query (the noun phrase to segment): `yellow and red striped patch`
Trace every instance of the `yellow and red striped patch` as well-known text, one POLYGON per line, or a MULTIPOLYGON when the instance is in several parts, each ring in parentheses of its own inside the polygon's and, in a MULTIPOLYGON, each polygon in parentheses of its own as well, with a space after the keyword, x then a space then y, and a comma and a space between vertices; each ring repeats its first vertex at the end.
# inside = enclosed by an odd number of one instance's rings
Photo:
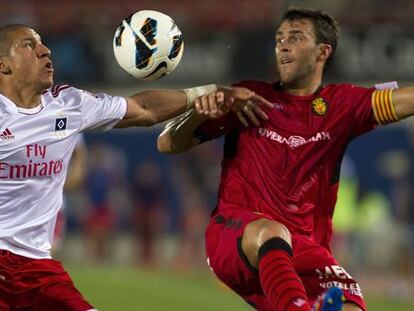
POLYGON ((375 90, 372 95, 372 105, 375 118, 378 123, 383 125, 399 121, 399 120, 396 114, 395 109, 392 98, 393 89, 385 89, 383 90, 375 90))

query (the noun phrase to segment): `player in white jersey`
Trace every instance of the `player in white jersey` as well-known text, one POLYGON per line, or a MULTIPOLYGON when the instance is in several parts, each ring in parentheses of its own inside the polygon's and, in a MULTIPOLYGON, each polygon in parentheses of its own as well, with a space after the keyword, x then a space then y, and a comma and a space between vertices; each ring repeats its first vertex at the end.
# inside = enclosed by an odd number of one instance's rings
MULTIPOLYGON (((53 66, 51 60, 51 51, 42 43, 39 35, 32 28, 22 25, 8 25, 0 28, 0 310, 94 310, 75 288, 70 278, 59 262, 51 259, 50 252, 56 216, 62 204, 62 195, 68 164, 76 143, 77 134, 88 129, 108 130, 114 127, 149 126, 178 115, 192 107, 192 103, 198 96, 218 91, 214 85, 182 90, 153 90, 143 91, 125 98, 101 94, 94 94, 66 85, 53 86, 53 66)), ((245 89, 225 89, 225 96, 231 101, 252 100, 270 105, 264 99, 245 89)))

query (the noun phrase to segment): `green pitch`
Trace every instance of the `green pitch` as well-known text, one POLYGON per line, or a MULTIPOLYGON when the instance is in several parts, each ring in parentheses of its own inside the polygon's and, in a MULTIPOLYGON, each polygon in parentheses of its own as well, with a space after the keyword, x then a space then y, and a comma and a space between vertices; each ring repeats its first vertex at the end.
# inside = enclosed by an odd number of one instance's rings
MULTIPOLYGON (((195 275, 179 275, 172 272, 150 272, 132 268, 108 267, 89 267, 68 267, 68 271, 72 276, 76 285, 91 303, 101 311, 137 311, 141 310, 150 311, 190 311, 194 310, 201 311, 214 311, 221 310, 230 311, 234 310, 241 311, 253 310, 238 297, 230 291, 220 286, 211 273, 202 273, 195 275)), ((402 302, 398 303, 379 298, 371 297, 367 299, 369 310, 381 311, 414 311, 414 303, 402 302)))

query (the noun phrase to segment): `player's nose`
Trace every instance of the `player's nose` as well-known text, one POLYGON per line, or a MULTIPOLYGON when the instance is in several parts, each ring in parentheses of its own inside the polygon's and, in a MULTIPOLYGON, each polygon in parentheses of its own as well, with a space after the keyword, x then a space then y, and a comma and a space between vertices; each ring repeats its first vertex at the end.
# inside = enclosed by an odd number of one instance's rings
POLYGON ((51 53, 50 49, 45 46, 44 44, 40 43, 39 45, 38 43, 38 48, 37 52, 39 57, 50 57, 51 53))
POLYGON ((277 44, 277 49, 282 52, 285 52, 290 51, 291 47, 288 40, 284 39, 280 40, 277 44))
POLYGON ((283 44, 279 45, 279 51, 282 52, 288 52, 290 51, 290 47, 289 45, 285 43, 286 44, 283 44))

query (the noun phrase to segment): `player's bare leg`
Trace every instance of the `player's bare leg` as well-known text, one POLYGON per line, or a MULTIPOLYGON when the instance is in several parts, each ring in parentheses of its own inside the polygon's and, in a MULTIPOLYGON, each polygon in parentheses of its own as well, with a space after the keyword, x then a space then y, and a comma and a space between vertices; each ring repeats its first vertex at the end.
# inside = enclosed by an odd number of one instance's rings
POLYGON ((258 269, 258 251, 260 247, 267 241, 273 238, 278 237, 282 239, 286 242, 291 246, 291 236, 289 230, 282 224, 278 222, 269 220, 264 218, 262 218, 248 224, 245 229, 242 240, 242 247, 244 252, 252 266, 258 269))
MULTIPOLYGON (((327 308, 317 307, 312 309, 308 302, 304 287, 299 277, 294 270, 291 258, 292 251, 291 246, 291 236, 289 230, 281 223, 262 218, 248 224, 245 229, 242 240, 242 248, 244 253, 252 266, 258 269, 264 293, 272 305, 278 309, 287 310, 341 310, 342 301, 337 302, 327 308)), ((363 311, 356 304, 350 303, 344 303, 342 311, 363 311)))
POLYGON ((305 289, 299 277, 293 268, 292 257, 291 237, 287 228, 280 223, 262 218, 248 224, 245 229, 242 240, 242 248, 244 253, 249 261, 259 272, 261 284, 264 292, 269 302, 275 309, 288 311, 299 310, 311 310, 306 293, 305 289))

